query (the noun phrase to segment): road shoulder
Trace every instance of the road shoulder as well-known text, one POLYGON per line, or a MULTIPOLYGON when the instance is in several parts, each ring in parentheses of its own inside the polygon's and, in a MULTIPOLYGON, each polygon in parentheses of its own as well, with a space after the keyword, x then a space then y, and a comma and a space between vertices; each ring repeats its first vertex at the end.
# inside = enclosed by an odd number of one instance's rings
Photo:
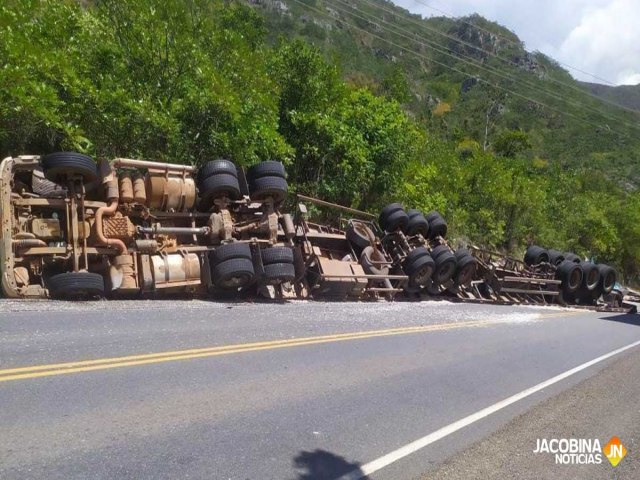
POLYGON ((640 348, 635 348, 632 352, 612 363, 596 375, 561 393, 539 404, 529 411, 513 420, 500 430, 442 464, 436 469, 425 474, 422 478, 451 480, 476 478, 502 480, 506 478, 531 479, 633 479, 640 478, 640 402, 640 348), (627 455, 615 468, 610 465, 606 457, 602 457, 603 463, 598 465, 555 465, 555 455, 548 453, 533 454, 538 439, 583 438, 598 438, 604 446, 616 434, 627 449, 627 455))

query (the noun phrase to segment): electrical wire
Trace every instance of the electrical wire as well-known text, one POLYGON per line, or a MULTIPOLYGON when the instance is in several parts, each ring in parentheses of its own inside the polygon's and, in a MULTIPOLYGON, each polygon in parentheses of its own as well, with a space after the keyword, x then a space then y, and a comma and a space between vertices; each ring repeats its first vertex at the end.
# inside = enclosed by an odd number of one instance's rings
MULTIPOLYGON (((522 99, 529 101, 560 114, 574 118, 579 121, 592 126, 599 130, 602 126, 584 119, 570 112, 563 111, 527 96, 513 91, 494 83, 488 81, 481 78, 477 78, 478 83, 482 83, 511 94, 522 99)), ((421 58, 468 77, 469 73, 436 60, 425 55, 391 41, 348 22, 341 20, 341 22, 359 31, 367 34, 382 41, 407 52, 419 58, 421 58)), ((291 0, 307 9, 314 11, 326 17, 333 18, 330 14, 324 11, 307 4, 300 0, 291 0)), ((622 137, 630 138, 628 135, 613 131, 609 126, 608 130, 622 137)))
MULTIPOLYGON (((473 49, 482 53, 498 59, 507 64, 514 67, 519 68, 517 64, 510 59, 493 52, 485 50, 478 46, 430 26, 423 21, 418 21, 410 17, 402 19, 423 29, 449 39, 473 49)), ((556 84, 564 86, 585 95, 587 95, 597 100, 628 111, 635 114, 639 113, 638 111, 602 97, 600 97, 587 90, 552 77, 548 77, 547 80, 556 84)), ((370 0, 359 0, 364 3, 400 18, 400 13, 370 0)), ((492 35, 498 36, 523 49, 523 45, 519 43, 501 35, 479 27, 474 28, 492 35)), ((465 24, 474 27, 472 23, 464 21, 460 19, 455 20, 465 24)))
MULTIPOLYGON (((391 30, 386 26, 386 31, 408 39, 423 46, 430 46, 437 52, 478 68, 488 73, 507 80, 528 85, 530 89, 535 90, 574 107, 585 111, 589 111, 598 115, 611 122, 617 122, 622 124, 629 128, 637 128, 640 126, 631 125, 620 119, 612 118, 600 110, 583 103, 572 101, 554 92, 552 92, 526 79, 516 78, 507 73, 502 72, 485 64, 470 56, 456 52, 445 45, 419 37, 422 41, 416 39, 414 33, 409 30, 395 25, 382 18, 370 14, 370 18, 359 15, 351 10, 347 11, 332 3, 333 7, 344 13, 360 19, 369 22, 373 19, 380 21, 392 26, 392 28, 408 33, 409 35, 402 34, 391 30)), ((334 0, 350 8, 350 4, 341 0, 334 0)), ((381 28, 385 28, 378 23, 376 24, 381 28)), ((582 90, 577 89, 582 93, 587 93, 582 90)), ((363 12, 359 8, 358 12, 363 12)))

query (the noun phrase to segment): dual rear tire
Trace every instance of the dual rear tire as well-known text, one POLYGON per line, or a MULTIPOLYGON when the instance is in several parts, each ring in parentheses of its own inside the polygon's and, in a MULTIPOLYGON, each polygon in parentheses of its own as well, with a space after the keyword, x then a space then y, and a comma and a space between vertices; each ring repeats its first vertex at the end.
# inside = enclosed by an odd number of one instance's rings
MULTIPOLYGON (((229 160, 219 159, 208 162, 201 167, 197 176, 198 186, 200 193, 202 209, 208 209, 212 206, 214 198, 227 197, 233 201, 242 198, 237 166, 229 160)), ((286 199, 288 188, 285 169, 282 163, 274 161, 265 161, 252 166, 247 171, 246 175, 251 201, 264 201, 271 197, 277 205, 286 199)))

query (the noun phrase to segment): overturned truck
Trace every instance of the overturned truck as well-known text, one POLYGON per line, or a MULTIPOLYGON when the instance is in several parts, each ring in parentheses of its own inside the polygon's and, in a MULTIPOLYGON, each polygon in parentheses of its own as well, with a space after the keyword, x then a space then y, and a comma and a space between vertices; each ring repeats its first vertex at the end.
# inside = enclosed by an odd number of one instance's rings
MULTIPOLYGON (((265 161, 244 169, 227 160, 213 160, 200 167, 121 158, 96 163, 92 158, 75 152, 60 152, 42 156, 21 156, 4 159, 0 165, 0 243, 2 290, 6 297, 79 299, 84 298, 123 298, 188 294, 223 298, 240 294, 259 294, 273 298, 304 298, 328 296, 346 298, 419 298, 436 296, 477 301, 598 305, 594 295, 576 294, 587 276, 567 273, 566 262, 555 264, 543 255, 533 261, 521 262, 472 247, 453 249, 446 239, 447 224, 437 211, 426 215, 398 204, 389 205, 377 216, 300 195, 295 213, 283 212, 288 189, 284 166, 279 162, 265 161), (311 222, 306 208, 309 203, 339 209, 349 215, 331 226, 311 222)), ((596 270, 598 279, 610 284, 610 271, 596 270)))

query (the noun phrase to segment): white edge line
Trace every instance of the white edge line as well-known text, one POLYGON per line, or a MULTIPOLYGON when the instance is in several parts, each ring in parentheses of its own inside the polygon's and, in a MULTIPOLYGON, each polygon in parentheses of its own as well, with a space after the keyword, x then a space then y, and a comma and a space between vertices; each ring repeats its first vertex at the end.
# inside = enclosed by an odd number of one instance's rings
POLYGON ((613 356, 640 345, 640 341, 638 341, 610 352, 578 366, 507 398, 431 433, 400 448, 378 458, 364 465, 358 469, 341 476, 338 480, 359 480, 441 439, 494 413, 548 387, 613 356))

